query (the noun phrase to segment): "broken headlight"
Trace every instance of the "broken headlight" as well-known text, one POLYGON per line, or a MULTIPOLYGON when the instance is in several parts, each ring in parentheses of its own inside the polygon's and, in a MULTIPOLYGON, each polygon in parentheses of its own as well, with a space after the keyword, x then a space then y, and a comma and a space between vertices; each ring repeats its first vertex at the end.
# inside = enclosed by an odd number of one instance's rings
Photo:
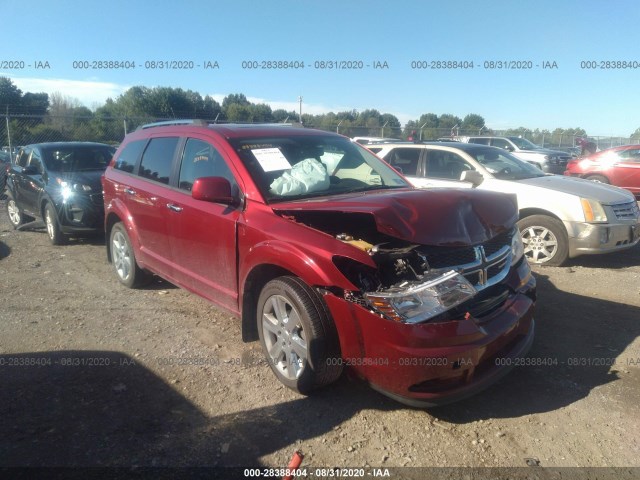
POLYGON ((409 323, 423 322, 453 308, 471 298, 477 293, 474 287, 460 274, 452 270, 445 273, 439 272, 431 272, 425 275, 425 281, 418 284, 405 284, 382 291, 364 293, 365 297, 372 308, 387 318, 398 322, 409 323))
POLYGON ((512 236, 511 245, 512 256, 511 259, 511 266, 515 265, 520 259, 523 255, 524 251, 524 246, 522 241, 522 237, 519 231, 517 229, 512 236))

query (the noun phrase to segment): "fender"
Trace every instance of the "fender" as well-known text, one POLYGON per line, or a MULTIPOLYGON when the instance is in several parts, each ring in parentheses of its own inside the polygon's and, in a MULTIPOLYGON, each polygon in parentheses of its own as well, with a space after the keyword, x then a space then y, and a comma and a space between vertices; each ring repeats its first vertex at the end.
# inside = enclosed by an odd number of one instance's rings
POLYGON ((316 256, 314 258, 298 246, 285 241, 272 239, 261 242, 244 254, 240 256, 241 262, 239 266, 239 284, 243 292, 248 275, 255 267, 266 264, 282 268, 297 276, 310 286, 335 286, 343 289, 358 290, 355 286, 350 283, 335 266, 330 258, 316 256))

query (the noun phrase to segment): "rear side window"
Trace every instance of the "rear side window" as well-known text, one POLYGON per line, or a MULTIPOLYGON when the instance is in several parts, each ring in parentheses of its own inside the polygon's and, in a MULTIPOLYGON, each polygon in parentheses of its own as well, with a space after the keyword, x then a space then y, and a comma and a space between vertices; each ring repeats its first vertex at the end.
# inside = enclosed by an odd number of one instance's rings
POLYGON ((490 141, 490 139, 488 138, 470 138, 469 141, 469 143, 481 144, 484 145, 489 145, 490 141))
POLYGON ((155 138, 151 139, 144 153, 141 161, 139 175, 142 177, 165 184, 169 184, 171 173, 174 155, 179 139, 178 137, 164 137, 162 138, 155 138))
POLYGON ((125 146, 116 160, 114 167, 115 169, 131 173, 133 172, 137 161, 141 154, 146 144, 146 140, 137 140, 139 141, 134 141, 125 146))
POLYGON ((619 158, 627 160, 631 162, 639 162, 640 164, 640 149, 631 149, 619 152, 619 158))

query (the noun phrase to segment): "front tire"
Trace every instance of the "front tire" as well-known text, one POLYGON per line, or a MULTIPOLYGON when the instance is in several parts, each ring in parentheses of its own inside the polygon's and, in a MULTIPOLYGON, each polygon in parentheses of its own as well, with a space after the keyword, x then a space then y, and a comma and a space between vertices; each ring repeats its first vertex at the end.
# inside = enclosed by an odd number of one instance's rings
POLYGON ((610 184, 609 180, 605 177, 601 175, 597 175, 593 174, 595 175, 589 175, 584 178, 587 180, 592 181, 597 183, 610 184))
POLYGON ((53 245, 60 245, 64 244, 66 239, 62 233, 60 229, 59 223, 55 209, 51 203, 46 203, 44 211, 44 219, 47 231, 48 236, 50 241, 53 245))
POLYGON ((568 256, 568 236, 565 228, 561 221, 553 217, 542 215, 532 215, 523 219, 518 222, 518 228, 521 234, 524 246, 524 253, 528 261, 533 264, 542 264, 552 266, 559 266, 567 260, 568 256))
POLYGON ((109 238, 109 242, 112 262, 118 280, 124 285, 129 288, 135 288, 143 285, 149 282, 151 275, 140 268, 136 261, 132 244, 123 224, 120 221, 113 226, 109 238))
POLYGON ((260 339, 266 359, 278 380, 286 386, 300 393, 306 394, 314 389, 327 385, 338 379, 342 371, 340 352, 335 326, 323 301, 316 292, 297 277, 283 276, 270 281, 264 287, 258 300, 257 311, 257 325, 260 339))

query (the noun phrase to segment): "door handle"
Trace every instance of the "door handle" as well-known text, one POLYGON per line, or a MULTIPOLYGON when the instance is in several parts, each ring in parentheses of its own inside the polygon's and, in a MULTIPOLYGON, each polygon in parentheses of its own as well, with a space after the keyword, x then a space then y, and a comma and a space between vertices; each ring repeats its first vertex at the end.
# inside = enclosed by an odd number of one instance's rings
POLYGON ((136 194, 135 190, 132 189, 128 187, 125 187, 124 190, 124 192, 130 195, 134 195, 136 194))
POLYGON ((167 208, 168 208, 173 211, 177 212, 181 212, 183 209, 183 208, 177 205, 173 204, 167 204, 167 208))

